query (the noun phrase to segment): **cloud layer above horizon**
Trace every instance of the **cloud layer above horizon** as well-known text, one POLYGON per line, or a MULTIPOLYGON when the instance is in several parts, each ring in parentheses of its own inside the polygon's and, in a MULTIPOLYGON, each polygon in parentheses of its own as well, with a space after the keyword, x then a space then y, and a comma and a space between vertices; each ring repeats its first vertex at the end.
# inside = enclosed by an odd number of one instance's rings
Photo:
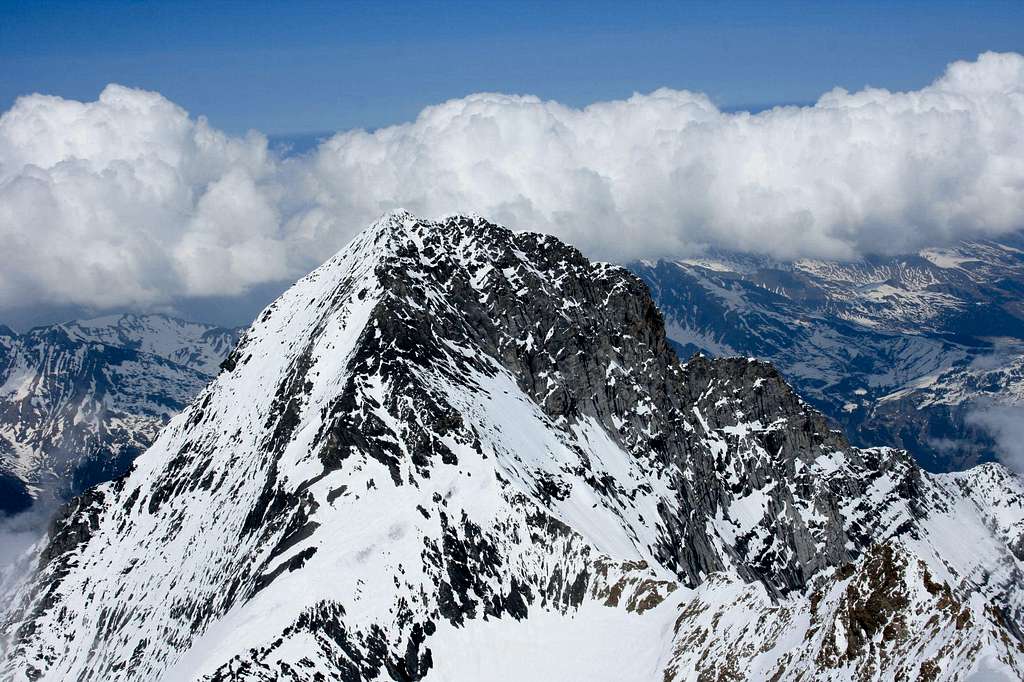
POLYGON ((1024 56, 986 53, 973 62, 955 62, 932 84, 914 92, 832 90, 810 107, 781 107, 755 114, 721 112, 704 94, 666 89, 578 109, 528 96, 477 94, 427 108, 411 123, 376 130, 339 133, 308 154, 286 159, 270 151, 264 135, 229 136, 156 93, 110 85, 91 103, 40 95, 23 96, 0 119, 0 241, 5 251, 0 276, 0 309, 39 304, 70 304, 98 308, 163 306, 185 297, 235 296, 258 284, 295 278, 320 263, 380 214, 400 206, 427 217, 473 211, 510 227, 552 233, 577 245, 590 256, 613 261, 688 255, 708 246, 790 258, 803 256, 846 259, 869 253, 908 252, 961 239, 1001 235, 1024 227, 1024 56))

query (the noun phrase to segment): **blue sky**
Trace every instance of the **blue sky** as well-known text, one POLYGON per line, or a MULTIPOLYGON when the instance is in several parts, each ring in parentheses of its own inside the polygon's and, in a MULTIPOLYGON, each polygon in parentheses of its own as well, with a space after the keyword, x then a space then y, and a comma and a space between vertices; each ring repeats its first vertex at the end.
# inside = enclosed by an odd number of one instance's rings
POLYGON ((1024 2, 802 3, 563 3, 416 2, 372 3, 3 2, 0 7, 0 110, 9 109, 17 95, 40 92, 91 101, 109 81, 155 90, 228 132, 253 128, 276 135, 378 127, 412 119, 424 106, 478 91, 526 92, 577 106, 665 86, 703 91, 724 108, 761 108, 775 103, 808 103, 836 84, 853 90, 868 84, 893 89, 915 89, 932 80, 951 60, 975 57, 980 51, 1024 51, 1024 2))

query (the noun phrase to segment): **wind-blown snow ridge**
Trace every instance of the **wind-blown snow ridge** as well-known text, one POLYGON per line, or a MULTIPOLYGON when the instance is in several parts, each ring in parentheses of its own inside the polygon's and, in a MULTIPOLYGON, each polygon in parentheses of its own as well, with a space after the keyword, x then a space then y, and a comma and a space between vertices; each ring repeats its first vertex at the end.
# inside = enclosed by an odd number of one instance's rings
POLYGON ((958 680, 982 668, 1017 676, 1023 670, 1021 564, 1024 486, 998 466, 955 476, 925 475, 902 451, 852 448, 764 362, 697 357, 682 366, 667 343, 661 318, 642 282, 619 267, 593 263, 552 237, 508 231, 479 218, 453 216, 437 223, 394 211, 266 308, 224 363, 225 371, 167 426, 127 477, 92 489, 72 503, 41 550, 38 570, 7 615, 5 675, 13 679, 145 680, 608 679, 790 678, 801 672, 823 680, 882 676, 958 680), (968 552, 959 540, 968 534, 977 539, 968 552))

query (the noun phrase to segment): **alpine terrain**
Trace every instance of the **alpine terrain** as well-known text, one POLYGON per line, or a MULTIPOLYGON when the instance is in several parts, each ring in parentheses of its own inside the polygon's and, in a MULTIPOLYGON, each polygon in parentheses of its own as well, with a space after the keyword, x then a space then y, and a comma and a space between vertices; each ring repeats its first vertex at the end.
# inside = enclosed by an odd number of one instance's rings
POLYGON ((431 222, 397 211, 379 221, 263 311, 226 360, 223 372, 168 424, 125 477, 86 490, 58 518, 4 618, 5 680, 294 680, 619 680, 1020 679, 1024 671, 1024 485, 996 463, 953 474, 928 474, 900 449, 854 447, 763 361, 696 357, 681 365, 644 283, 623 268, 589 261, 551 236, 512 232, 472 216, 431 222))
POLYGON ((237 341, 240 331, 187 322, 160 315, 121 315, 35 328, 22 335, 0 326, 0 512, 20 512, 37 500, 62 500, 124 473, 137 455, 146 449, 169 418, 184 408, 217 373, 218 366, 237 341))
POLYGON ((928 249, 911 256, 866 259, 849 263, 809 260, 782 262, 755 256, 721 253, 680 261, 639 262, 630 266, 648 285, 665 318, 669 337, 683 358, 697 351, 714 356, 747 355, 772 362, 797 389, 861 445, 887 444, 909 450, 926 469, 937 471, 959 470, 997 457, 992 435, 977 425, 971 416, 994 405, 1024 405, 1024 237, 1016 235, 999 242, 963 242, 947 249, 928 249))

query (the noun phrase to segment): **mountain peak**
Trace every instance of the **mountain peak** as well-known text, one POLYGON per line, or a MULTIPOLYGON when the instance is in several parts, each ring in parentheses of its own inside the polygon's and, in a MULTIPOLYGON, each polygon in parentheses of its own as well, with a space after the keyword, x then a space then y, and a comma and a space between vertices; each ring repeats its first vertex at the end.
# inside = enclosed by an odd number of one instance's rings
MULTIPOLYGON (((529 627, 541 627, 540 641, 574 642, 580 656, 622 679, 669 679, 730 674, 780 679, 817 665, 913 678, 925 662, 914 656, 927 623, 948 643, 935 666, 969 671, 981 655, 1019 673, 1023 657, 1000 618, 1019 624, 1024 605, 1019 561, 1010 549, 1022 525, 1007 521, 1024 510, 1000 508, 1001 533, 991 531, 992 509, 963 483, 926 475, 897 450, 852 448, 764 362, 697 358, 682 366, 667 343, 661 318, 641 280, 620 268, 592 262, 555 238, 511 230, 459 215, 434 222, 394 213, 384 217, 263 311, 229 358, 227 368, 166 428, 125 478, 90 490, 56 523, 37 574, 19 594, 7 624, 13 647, 2 672, 53 680, 415 679, 475 679, 520 663, 507 647, 529 627), (897 593, 921 615, 883 649, 874 646, 877 621, 848 618, 897 593), (967 557, 947 541, 964 527, 977 536, 977 552, 967 557), (644 632, 644 647, 626 651, 625 632, 644 632), (500 665, 483 668, 467 652, 481 652, 500 665), (878 577, 905 575, 906 591, 878 577), (757 632, 758 646, 742 649, 749 632, 757 632)), ((523 677, 564 679, 542 656, 523 677)), ((986 477, 986 489, 1019 490, 1016 478, 986 477)))

